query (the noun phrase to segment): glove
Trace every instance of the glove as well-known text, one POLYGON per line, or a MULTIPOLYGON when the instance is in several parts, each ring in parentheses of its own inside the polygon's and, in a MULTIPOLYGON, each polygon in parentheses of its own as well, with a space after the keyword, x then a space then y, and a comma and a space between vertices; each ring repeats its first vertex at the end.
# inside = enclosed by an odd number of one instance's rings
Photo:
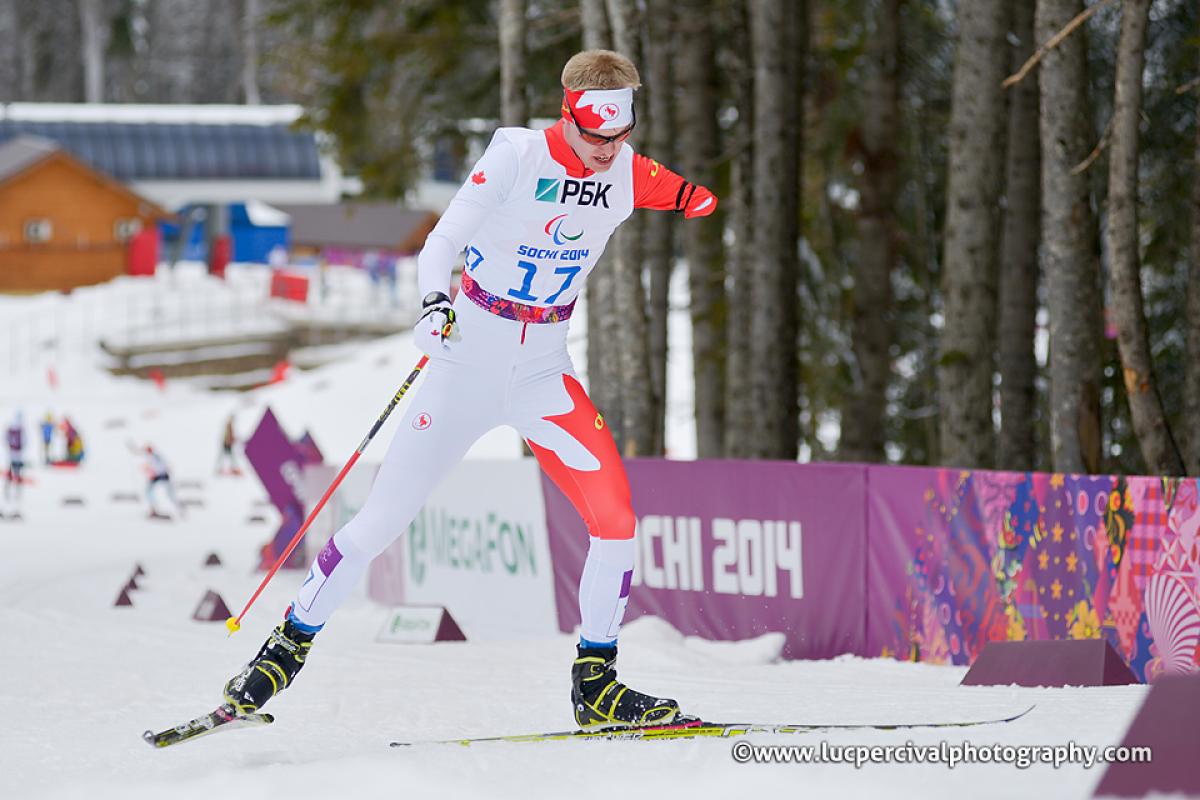
POLYGON ((432 292, 424 298, 422 305, 422 313, 414 328, 414 341, 418 348, 431 357, 443 355, 450 350, 449 344, 461 340, 454 311, 449 297, 441 292, 432 292))
POLYGON ((688 184, 681 191, 678 203, 678 210, 682 210, 685 218, 706 217, 713 212, 717 205, 717 199, 713 193, 705 187, 694 184, 688 184))

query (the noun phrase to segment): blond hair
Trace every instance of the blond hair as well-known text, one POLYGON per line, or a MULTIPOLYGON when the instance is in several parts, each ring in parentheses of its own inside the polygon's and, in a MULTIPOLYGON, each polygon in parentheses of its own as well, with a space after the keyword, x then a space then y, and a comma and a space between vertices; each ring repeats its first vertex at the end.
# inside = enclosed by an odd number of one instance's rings
POLYGON ((594 89, 605 90, 610 89, 631 88, 638 89, 641 85, 639 73, 634 65, 628 58, 614 51, 598 49, 580 52, 570 58, 565 65, 561 77, 563 87, 572 91, 594 89))

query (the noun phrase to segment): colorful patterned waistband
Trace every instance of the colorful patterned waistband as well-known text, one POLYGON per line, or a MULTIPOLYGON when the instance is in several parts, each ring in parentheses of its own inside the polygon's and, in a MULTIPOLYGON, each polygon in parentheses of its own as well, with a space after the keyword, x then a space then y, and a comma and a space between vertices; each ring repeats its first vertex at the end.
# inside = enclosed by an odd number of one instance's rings
POLYGON ((468 275, 464 273, 461 280, 461 291, 478 306, 489 312, 508 319, 529 324, 537 324, 563 322, 571 318, 575 301, 565 305, 542 307, 523 304, 497 296, 485 290, 468 275))

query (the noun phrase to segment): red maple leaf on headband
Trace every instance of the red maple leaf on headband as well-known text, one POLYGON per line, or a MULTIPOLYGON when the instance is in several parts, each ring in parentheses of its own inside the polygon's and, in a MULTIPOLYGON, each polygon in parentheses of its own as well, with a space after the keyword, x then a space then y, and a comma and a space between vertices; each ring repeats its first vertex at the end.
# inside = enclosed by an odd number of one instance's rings
POLYGON ((483 185, 486 181, 486 177, 484 172, 482 170, 471 175, 471 180, 474 184, 479 185, 483 185))

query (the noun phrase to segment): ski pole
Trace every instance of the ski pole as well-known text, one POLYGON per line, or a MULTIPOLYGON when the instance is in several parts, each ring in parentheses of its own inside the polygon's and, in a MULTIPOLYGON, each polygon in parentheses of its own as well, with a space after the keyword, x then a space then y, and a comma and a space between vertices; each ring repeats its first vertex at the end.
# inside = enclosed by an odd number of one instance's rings
POLYGON ((275 574, 292 553, 325 504, 364 451, 417 378, 428 362, 428 356, 423 355, 355 451, 327 489, 283 552, 271 568, 243 609, 236 617, 230 617, 225 623, 231 635, 239 630, 241 621, 275 574))

